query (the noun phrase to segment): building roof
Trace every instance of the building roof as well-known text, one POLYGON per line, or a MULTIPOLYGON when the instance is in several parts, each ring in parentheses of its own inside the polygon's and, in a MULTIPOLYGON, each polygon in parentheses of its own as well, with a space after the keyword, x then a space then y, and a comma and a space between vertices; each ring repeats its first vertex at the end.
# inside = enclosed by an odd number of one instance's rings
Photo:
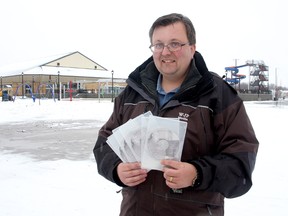
POLYGON ((61 82, 78 81, 96 81, 99 79, 107 78, 111 78, 111 72, 104 67, 77 51, 58 55, 56 55, 18 63, 1 67, 0 68, 0 75, 2 80, 3 78, 3 83, 21 82, 24 76, 25 82, 28 81, 42 82, 53 82, 57 80, 59 75, 61 82))

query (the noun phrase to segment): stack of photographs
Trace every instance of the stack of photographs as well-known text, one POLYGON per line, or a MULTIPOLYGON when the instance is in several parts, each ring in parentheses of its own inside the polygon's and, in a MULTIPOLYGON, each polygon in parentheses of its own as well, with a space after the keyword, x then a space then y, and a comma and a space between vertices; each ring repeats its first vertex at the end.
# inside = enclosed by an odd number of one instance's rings
POLYGON ((164 159, 171 159, 180 161, 182 153, 185 136, 186 133, 187 123, 175 118, 166 118, 153 116, 151 112, 149 111, 129 121, 112 131, 112 135, 107 138, 107 143, 123 162, 141 162, 141 167, 148 170, 162 170, 163 168, 160 162, 164 159))

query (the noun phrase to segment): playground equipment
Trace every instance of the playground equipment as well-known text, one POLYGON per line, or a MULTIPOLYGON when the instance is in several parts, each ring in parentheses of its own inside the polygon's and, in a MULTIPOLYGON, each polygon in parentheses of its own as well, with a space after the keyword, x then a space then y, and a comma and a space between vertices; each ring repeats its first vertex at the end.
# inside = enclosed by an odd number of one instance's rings
MULTIPOLYGON (((35 96, 34 96, 32 91, 31 86, 25 83, 23 84, 18 85, 16 91, 14 95, 13 102, 15 102, 16 98, 16 97, 18 93, 19 88, 23 86, 24 87, 28 89, 31 95, 31 97, 33 100, 34 102, 35 100, 35 96)), ((22 96, 24 97, 24 93, 22 96)))
MULTIPOLYGON (((41 98, 40 89, 42 86, 46 86, 47 89, 47 86, 50 90, 52 95, 52 97, 54 100, 55 102, 55 97, 53 85, 45 83, 43 83, 38 86, 36 94, 33 94, 33 93, 32 89, 30 85, 26 83, 18 85, 16 91, 14 95, 13 101, 14 103, 18 94, 18 90, 22 87, 24 87, 29 90, 31 97, 34 103, 38 94, 39 98, 39 102, 41 98)), ((23 96, 24 98, 24 93, 23 96)))
POLYGON ((7 88, 7 85, 5 86, 4 87, 0 89, 0 98, 2 98, 2 101, 11 101, 13 99, 11 95, 12 95, 12 89, 9 85, 7 88))
POLYGON ((36 95, 39 95, 39 104, 40 102, 41 96, 40 91, 40 89, 42 86, 46 86, 47 89, 47 86, 50 90, 52 95, 52 97, 55 102, 55 98, 54 89, 53 85, 52 85, 48 83, 43 83, 39 85, 37 89, 36 95))
POLYGON ((227 82, 231 85, 234 85, 239 83, 241 79, 245 79, 246 77, 246 75, 240 74, 238 74, 239 70, 239 68, 245 67, 250 65, 248 64, 243 64, 245 65, 235 66, 225 67, 226 74, 225 78, 227 82), (229 77, 228 78, 228 74, 229 72, 231 76, 229 77))
POLYGON ((268 76, 269 67, 265 65, 264 61, 260 61, 248 60, 247 59, 246 64, 235 66, 225 67, 225 70, 226 74, 225 79, 230 85, 234 85, 239 84, 239 90, 240 88, 240 80, 245 79, 247 75, 239 74, 238 75, 239 69, 240 68, 245 67, 249 67, 249 85, 252 87, 258 87, 258 92, 261 91, 268 91, 268 87, 269 75, 268 76))

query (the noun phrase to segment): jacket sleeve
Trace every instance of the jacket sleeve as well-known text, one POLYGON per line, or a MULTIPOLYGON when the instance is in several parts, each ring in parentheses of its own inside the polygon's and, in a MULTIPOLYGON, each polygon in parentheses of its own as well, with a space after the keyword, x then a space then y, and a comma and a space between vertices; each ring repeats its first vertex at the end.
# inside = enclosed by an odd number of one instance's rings
POLYGON ((240 196, 246 193, 252 187, 252 173, 254 169, 258 147, 259 144, 248 116, 245 109, 243 102, 236 94, 227 94, 227 91, 231 93, 231 89, 227 88, 225 94, 226 98, 223 97, 223 102, 220 98, 220 104, 218 110, 214 116, 214 128, 216 136, 217 152, 216 154, 202 157, 192 162, 199 170, 201 178, 201 183, 197 189, 198 190, 206 190, 220 193, 227 198, 232 198, 240 196))
POLYGON ((119 97, 115 99, 114 106, 114 110, 108 121, 105 123, 99 131, 98 137, 95 145, 93 150, 94 156, 96 160, 98 173, 110 181, 120 186, 124 186, 122 182, 120 180, 117 174, 117 167, 119 163, 122 163, 120 159, 114 152, 107 143, 107 137, 108 137, 112 134, 112 130, 119 126, 121 115, 117 114, 119 111, 119 101, 120 101, 119 97))

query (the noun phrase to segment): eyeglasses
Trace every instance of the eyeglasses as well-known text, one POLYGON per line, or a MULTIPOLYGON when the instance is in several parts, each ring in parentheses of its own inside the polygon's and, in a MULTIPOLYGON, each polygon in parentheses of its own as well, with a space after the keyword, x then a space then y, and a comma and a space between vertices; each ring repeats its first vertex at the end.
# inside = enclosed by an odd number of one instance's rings
POLYGON ((153 45, 150 45, 149 47, 153 53, 158 53, 163 51, 165 46, 166 47, 167 47, 170 52, 175 52, 181 50, 182 47, 188 44, 189 44, 189 42, 185 43, 176 42, 172 42, 166 45, 162 43, 158 43, 153 45))

